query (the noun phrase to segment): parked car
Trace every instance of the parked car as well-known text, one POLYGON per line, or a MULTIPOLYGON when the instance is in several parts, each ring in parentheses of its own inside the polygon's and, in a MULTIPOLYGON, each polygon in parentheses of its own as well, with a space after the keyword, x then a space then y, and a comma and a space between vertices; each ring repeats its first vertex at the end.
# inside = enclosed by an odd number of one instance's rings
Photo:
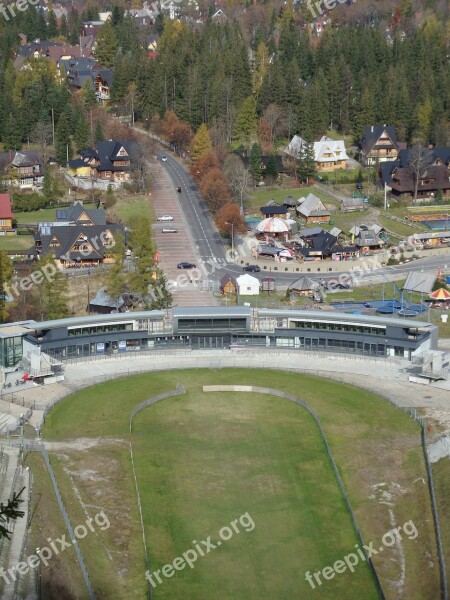
POLYGON ((259 266, 257 265, 250 265, 243 267, 243 271, 252 272, 260 272, 261 270, 259 266))
POLYGON ((180 269, 191 269, 196 268, 196 265, 192 263, 188 262, 182 262, 177 264, 177 268, 180 269))
POLYGON ((165 155, 161 155, 161 159, 163 162, 167 162, 167 156, 165 155))
POLYGON ((363 189, 363 183, 359 182, 356 185, 356 189, 361 190, 363 189))
POLYGON ((157 221, 173 221, 174 219, 175 218, 171 215, 167 214, 168 215, 163 215, 157 218, 157 221))
POLYGON ((177 233, 178 230, 174 228, 163 228, 162 231, 162 233, 177 233))

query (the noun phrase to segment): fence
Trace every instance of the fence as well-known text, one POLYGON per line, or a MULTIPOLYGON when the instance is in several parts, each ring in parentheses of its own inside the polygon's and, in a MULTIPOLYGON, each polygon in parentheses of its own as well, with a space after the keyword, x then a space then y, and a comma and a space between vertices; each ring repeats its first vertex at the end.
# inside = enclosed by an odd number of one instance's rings
MULTIPOLYGON (((172 390, 153 397, 143 402, 133 409, 130 415, 130 436, 132 433, 132 421, 137 412, 161 400, 186 393, 186 388, 177 386, 177 390, 172 390)), ((147 546, 145 536, 145 532, 143 520, 142 508, 136 473, 133 453, 131 441, 130 442, 129 447, 136 492, 141 524, 145 557, 146 567, 149 572, 150 568, 149 562, 147 546)), ((151 600, 152 596, 152 588, 149 584, 149 596, 151 600)))

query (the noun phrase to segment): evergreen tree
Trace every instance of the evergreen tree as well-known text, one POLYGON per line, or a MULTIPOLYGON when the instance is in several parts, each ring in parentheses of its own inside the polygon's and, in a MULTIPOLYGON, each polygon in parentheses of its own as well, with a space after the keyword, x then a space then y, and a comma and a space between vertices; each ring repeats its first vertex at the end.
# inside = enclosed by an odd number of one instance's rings
POLYGON ((156 276, 153 281, 148 287, 148 293, 144 300, 144 306, 146 310, 156 310, 167 309, 171 307, 173 303, 173 297, 169 287, 167 279, 163 272, 159 268, 154 271, 156 276))
POLYGON ((314 148, 312 143, 305 142, 302 147, 300 155, 298 162, 297 173, 297 179, 301 182, 305 181, 308 185, 311 178, 315 177, 317 171, 314 153, 314 148))
POLYGON ((114 28, 110 22, 107 22, 99 28, 96 38, 96 49, 95 53, 97 59, 102 66, 106 68, 110 68, 114 66, 115 59, 118 47, 117 37, 114 28))
POLYGON ((41 272, 42 268, 48 265, 53 265, 56 271, 52 277, 44 278, 39 288, 40 292, 41 310, 44 320, 50 320, 64 318, 69 316, 68 299, 68 287, 67 280, 62 271, 58 269, 54 259, 50 254, 40 256, 38 272, 41 272))
POLYGON ((68 39, 69 35, 69 30, 67 18, 65 14, 63 14, 61 18, 60 29, 60 35, 66 39, 68 39))
POLYGON ((135 269, 131 277, 131 285, 133 292, 140 294, 142 298, 146 298, 148 293, 149 287, 154 282, 153 274, 155 270, 154 263, 154 249, 151 237, 151 230, 149 221, 145 218, 136 217, 130 220, 129 226, 131 230, 130 237, 130 245, 133 251, 135 259, 135 269))
POLYGON ((192 141, 191 146, 191 158, 194 163, 199 159, 201 155, 212 148, 212 144, 207 127, 203 122, 200 126, 192 141))
POLYGON ((81 109, 78 113, 77 122, 73 137, 77 151, 81 150, 85 148, 89 145, 90 139, 90 131, 88 123, 81 109))
POLYGON ((52 203, 56 199, 55 190, 54 180, 51 174, 49 166, 48 168, 47 166, 44 176, 42 192, 47 203, 52 203))
POLYGON ((254 143, 251 148, 249 158, 249 170, 255 182, 259 182, 261 175, 261 160, 262 152, 261 147, 258 143, 254 143))
POLYGON ((123 238, 120 233, 116 233, 114 237, 114 246, 108 253, 108 257, 112 259, 113 263, 108 268, 104 281, 106 287, 106 291, 110 298, 116 302, 118 302, 120 297, 127 289, 127 284, 124 266, 125 254, 125 248, 123 238))
POLYGON ((275 155, 273 153, 269 155, 264 173, 264 176, 269 179, 274 181, 278 178, 278 173, 276 163, 275 155))
POLYGON ((66 166, 67 162, 67 158, 71 159, 72 155, 71 141, 68 121, 65 112, 59 118, 55 132, 55 153, 57 162, 62 166, 66 166))
POLYGON ((104 135, 102 126, 100 121, 98 120, 96 121, 94 139, 94 143, 104 141, 104 135))
POLYGON ((5 129, 3 133, 2 137, 6 150, 11 149, 19 150, 22 146, 22 129, 20 121, 18 112, 10 112, 6 120, 5 129))
POLYGON ((84 85, 82 90, 83 100, 84 109, 88 110, 98 105, 97 99, 97 95, 96 97, 95 91, 91 83, 87 80, 84 85))
POLYGON ((57 37, 59 32, 58 31, 56 16, 53 10, 51 9, 50 8, 48 16, 47 31, 47 39, 51 39, 57 37))
POLYGON ((244 100, 238 114, 235 127, 234 138, 244 143, 248 144, 251 135, 256 132, 257 117, 256 112, 256 101, 254 96, 250 96, 244 100))
POLYGON ((6 303, 6 296, 13 296, 8 288, 13 276, 13 265, 6 251, 0 251, 0 322, 4 323, 8 321, 8 311, 6 303))

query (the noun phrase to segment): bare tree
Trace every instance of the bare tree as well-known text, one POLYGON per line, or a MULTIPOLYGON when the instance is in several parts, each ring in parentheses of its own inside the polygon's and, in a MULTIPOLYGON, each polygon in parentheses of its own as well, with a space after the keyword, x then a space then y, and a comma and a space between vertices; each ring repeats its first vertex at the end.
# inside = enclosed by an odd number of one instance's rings
POLYGON ((52 142, 53 138, 52 124, 39 121, 36 125, 32 133, 31 140, 32 142, 37 144, 40 147, 44 164, 46 159, 46 150, 52 142))
POLYGON ((427 168, 431 165, 433 158, 433 154, 431 150, 419 144, 415 144, 410 150, 409 155, 409 164, 408 168, 413 178, 414 188, 413 204, 417 204, 418 188, 420 180, 427 168))
POLYGON ((266 109, 263 116, 265 120, 266 120, 270 127, 270 144, 273 144, 275 139, 277 136, 279 131, 282 124, 283 111, 277 104, 271 103, 266 109))
POLYGON ((240 158, 235 155, 230 155, 225 162, 224 167, 229 182, 233 197, 239 204, 242 209, 248 196, 253 185, 253 178, 249 170, 245 168, 240 158))

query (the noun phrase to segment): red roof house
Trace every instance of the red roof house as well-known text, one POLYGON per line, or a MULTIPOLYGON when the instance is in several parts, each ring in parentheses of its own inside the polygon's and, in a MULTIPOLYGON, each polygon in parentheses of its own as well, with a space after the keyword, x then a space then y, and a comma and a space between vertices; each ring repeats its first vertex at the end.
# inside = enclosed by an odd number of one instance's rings
POLYGON ((12 224, 12 220, 14 219, 14 215, 11 208, 11 199, 9 193, 0 193, 0 231, 11 230, 13 229, 12 224))

